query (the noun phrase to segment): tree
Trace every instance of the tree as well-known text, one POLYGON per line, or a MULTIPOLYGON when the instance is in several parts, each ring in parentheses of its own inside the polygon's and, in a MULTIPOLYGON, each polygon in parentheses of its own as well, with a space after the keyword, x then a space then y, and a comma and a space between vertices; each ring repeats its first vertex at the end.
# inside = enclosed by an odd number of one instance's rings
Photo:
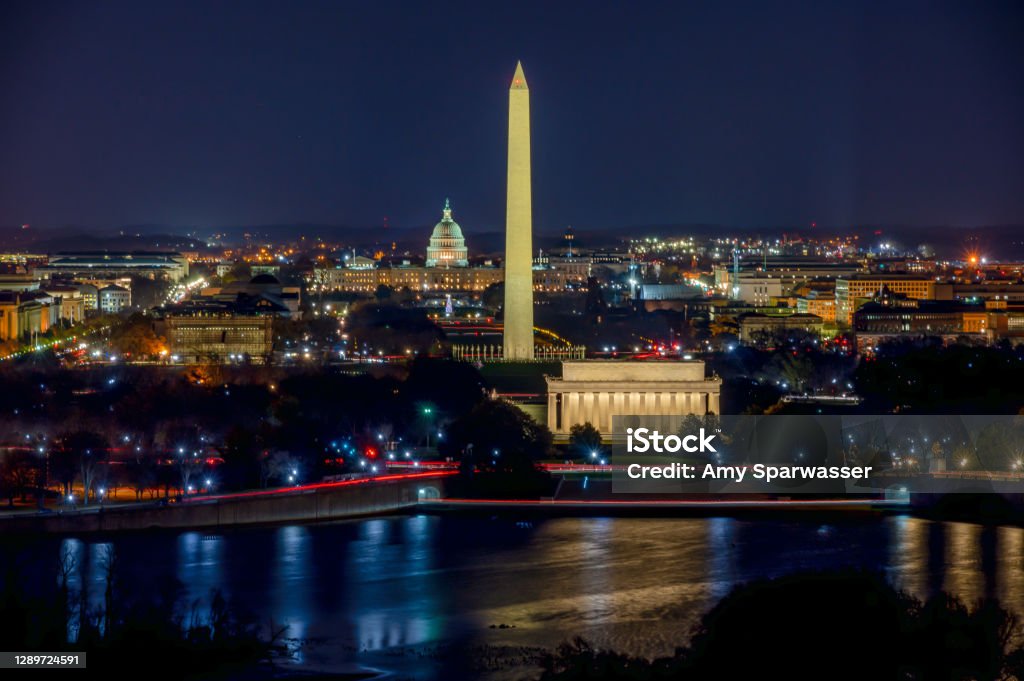
POLYGON ((454 421, 449 428, 446 439, 439 446, 442 454, 462 458, 463 462, 472 464, 477 470, 495 472, 521 472, 534 469, 537 460, 551 456, 553 438, 547 427, 539 424, 519 408, 504 400, 486 400, 475 407, 467 414, 454 421))
POLYGON ((115 324, 111 330, 109 342, 111 348, 119 354, 136 357, 150 357, 158 355, 165 349, 164 339, 156 334, 149 319, 140 313, 134 313, 126 320, 115 324))
POLYGON ((140 309, 147 309, 158 306, 164 301, 170 285, 166 279, 152 279, 146 276, 130 276, 131 284, 131 295, 133 306, 140 309))
POLYGON ((133 459, 127 463, 129 483, 136 495, 136 499, 140 500, 147 489, 151 490, 157 482, 157 461, 154 455, 138 451, 133 459))
POLYGON ((983 469, 991 471, 1002 470, 1020 470, 1024 456, 1024 433, 1019 426, 998 422, 987 426, 978 434, 977 443, 977 451, 978 459, 983 469))
POLYGON ((346 328, 351 338, 358 338, 362 348, 371 348, 374 353, 379 352, 404 355, 407 350, 423 354, 429 353, 435 342, 442 338, 443 334, 439 327, 428 317, 423 309, 406 309, 392 303, 378 303, 374 302, 352 307, 346 322, 346 328))
POLYGON ((488 285, 481 295, 481 301, 485 307, 491 310, 498 310, 503 306, 504 300, 504 282, 499 282, 488 285))
POLYGON ((602 316, 607 313, 608 306, 605 300, 601 285, 596 277, 591 276, 587 280, 587 295, 585 305, 585 313, 592 318, 595 323, 600 323, 602 316))
POLYGON ((769 678, 918 679, 1019 679, 1024 668, 1024 648, 1019 647, 1020 623, 1018 617, 990 599, 979 601, 972 610, 950 594, 939 593, 922 602, 892 587, 882 574, 840 572, 797 574, 739 585, 705 614, 694 628, 688 646, 677 647, 673 656, 652 661, 609 650, 596 649, 580 638, 541 657, 542 681, 580 681, 584 679, 633 679, 637 681, 666 681, 670 679, 762 679, 769 678), (848 642, 862 636, 870 631, 871 647, 860 655, 847 656, 848 642), (801 649, 798 673, 794 673, 793 658, 777 651, 791 649, 797 641, 801 649), (735 641, 743 639, 745 654, 736 655, 735 641))
POLYGON ((83 504, 88 505, 93 484, 102 467, 108 461, 108 443, 102 435, 93 431, 85 430, 78 430, 65 434, 60 441, 63 456, 68 458, 71 468, 71 480, 67 480, 67 471, 64 475, 65 492, 70 494, 70 486, 76 471, 83 488, 83 504))
POLYGON ((594 458, 591 454, 601 451, 602 443, 601 433, 589 421, 584 423, 571 425, 569 438, 570 448, 576 457, 581 458, 594 458))
POLYGON ((422 357, 415 358, 410 364, 408 376, 402 387, 402 391, 410 400, 419 404, 418 414, 422 416, 424 407, 432 408, 434 412, 429 420, 432 427, 437 423, 439 414, 451 414, 456 415, 466 413, 485 398, 484 382, 478 370, 469 363, 422 357))
POLYGON ((815 369, 813 362, 803 354, 795 352, 776 353, 766 366, 765 371, 768 376, 778 381, 784 391, 799 392, 803 390, 807 381, 813 376, 815 369))
POLYGON ((260 454, 263 448, 263 441, 251 427, 235 426, 228 433, 224 440, 224 444, 220 451, 224 462, 222 469, 223 482, 229 489, 242 489, 255 487, 262 482, 260 454))
POLYGON ((298 481, 299 461, 288 452, 279 450, 268 454, 261 459, 261 486, 266 487, 271 480, 276 480, 281 485, 292 484, 298 481))
POLYGON ((9 450, 0 462, 0 486, 8 500, 8 505, 13 506, 14 498, 19 495, 24 503, 29 488, 35 482, 37 470, 34 459, 30 453, 22 450, 9 450))

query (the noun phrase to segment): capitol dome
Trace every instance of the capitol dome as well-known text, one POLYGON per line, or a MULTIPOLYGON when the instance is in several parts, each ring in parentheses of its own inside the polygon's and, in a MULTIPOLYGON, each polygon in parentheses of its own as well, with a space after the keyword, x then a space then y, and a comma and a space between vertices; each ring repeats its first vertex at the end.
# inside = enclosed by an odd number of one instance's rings
POLYGON ((468 267, 468 251, 460 226, 452 218, 452 212, 448 199, 446 199, 442 219, 435 226, 429 241, 426 256, 426 267, 468 267))

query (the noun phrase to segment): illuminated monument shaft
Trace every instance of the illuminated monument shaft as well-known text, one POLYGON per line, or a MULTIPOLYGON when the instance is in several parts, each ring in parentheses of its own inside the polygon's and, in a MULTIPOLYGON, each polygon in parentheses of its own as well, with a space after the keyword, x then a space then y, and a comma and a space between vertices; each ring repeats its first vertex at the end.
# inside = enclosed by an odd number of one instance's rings
POLYGON ((518 63, 510 88, 509 106, 506 238, 504 270, 505 277, 504 328, 504 359, 509 360, 532 360, 534 356, 533 323, 532 234, 531 162, 530 144, 529 91, 521 64, 518 63))

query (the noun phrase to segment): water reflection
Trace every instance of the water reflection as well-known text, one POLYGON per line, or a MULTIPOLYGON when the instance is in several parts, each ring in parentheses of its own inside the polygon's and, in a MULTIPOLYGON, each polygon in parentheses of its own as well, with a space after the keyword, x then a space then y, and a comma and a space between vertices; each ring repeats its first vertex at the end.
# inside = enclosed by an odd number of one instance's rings
POLYGON ((931 522, 904 516, 896 516, 887 519, 892 540, 889 544, 888 565, 887 573, 894 584, 912 594, 919 595, 929 592, 927 579, 928 559, 928 528, 931 522))
POLYGON ((581 568, 578 573, 576 592, 581 594, 579 601, 579 615, 582 620, 588 622, 608 621, 616 615, 613 602, 616 591, 613 586, 612 563, 609 553, 612 549, 612 533, 615 525, 612 518, 597 518, 594 522, 580 525, 580 550, 577 555, 581 568))
POLYGON ((57 573, 57 587, 65 590, 70 596, 69 606, 72 610, 68 619, 67 632, 68 640, 72 642, 77 640, 79 629, 79 618, 75 616, 77 609, 70 605, 76 601, 80 602, 77 595, 81 593, 83 582, 82 569, 85 544, 77 539, 67 538, 60 543, 57 573))
POLYGON ((972 603, 981 597, 985 590, 985 576, 981 571, 981 547, 980 543, 981 526, 965 523, 947 523, 945 527, 946 531, 945 554, 945 578, 942 582, 942 590, 959 595, 967 603, 972 603))
POLYGON ((313 563, 310 531, 307 526, 296 526, 279 527, 275 531, 276 548, 273 555, 273 564, 271 576, 274 586, 271 591, 270 601, 275 625, 284 625, 288 627, 286 637, 292 639, 305 639, 308 635, 308 618, 312 609, 311 594, 314 584, 309 574, 310 567, 313 563))
POLYGON ((737 581, 737 571, 735 561, 736 552, 735 548, 737 520, 730 518, 712 518, 707 521, 708 532, 707 567, 707 573, 714 576, 715 580, 709 594, 711 598, 716 600, 725 596, 729 590, 737 581))
POLYGON ((390 519, 375 519, 359 523, 357 537, 348 543, 346 578, 342 586, 346 595, 343 601, 353 628, 352 635, 355 644, 361 651, 375 651, 394 647, 418 645, 443 638, 446 617, 441 600, 444 590, 436 581, 435 569, 436 539, 434 527, 439 520, 425 515, 400 520, 390 519))
MULTIPOLYGON (((996 576, 995 580, 997 588, 996 595, 1001 602, 1009 604, 1024 604, 1024 528, 1012 527, 997 527, 995 531, 996 562, 994 569, 996 576)), ((1024 616, 1024 609, 1017 609, 1018 614, 1024 616)))
MULTIPOLYGON (((1024 614, 1024 528, 934 522, 903 516, 828 523, 784 520, 597 518, 563 518, 529 523, 480 518, 414 516, 382 518, 337 524, 238 530, 224 533, 121 535, 106 542, 72 539, 46 543, 36 560, 46 568, 57 554, 70 556, 67 580, 72 593, 85 589, 90 607, 102 604, 106 575, 105 552, 114 547, 120 578, 138 593, 165 573, 183 582, 187 600, 204 599, 217 587, 265 621, 289 624, 288 637, 320 640, 304 659, 324 667, 342 662, 379 663, 398 648, 451 642, 550 646, 576 635, 643 655, 666 654, 683 641, 699 616, 738 583, 805 569, 861 568, 884 571, 895 585, 921 598, 946 589, 970 603, 984 596, 996 596, 1009 608, 1024 614)), ((0 543, 0 560, 12 549, 0 543)))
POLYGON ((216 590, 226 591, 223 576, 224 569, 223 550, 224 538, 219 535, 212 535, 195 532, 185 532, 177 538, 177 562, 176 578, 182 583, 187 585, 191 593, 195 594, 195 598, 207 599, 216 590))

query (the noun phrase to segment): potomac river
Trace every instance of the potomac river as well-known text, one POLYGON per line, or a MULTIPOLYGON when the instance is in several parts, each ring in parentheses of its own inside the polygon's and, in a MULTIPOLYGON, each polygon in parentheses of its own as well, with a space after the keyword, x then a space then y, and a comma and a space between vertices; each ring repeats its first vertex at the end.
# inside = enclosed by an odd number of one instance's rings
MULTIPOLYGON (((528 521, 466 516, 401 515, 322 524, 248 528, 213 531, 162 531, 76 538, 45 537, 0 541, 0 561, 13 560, 23 568, 50 567, 68 547, 78 558, 72 584, 100 603, 104 586, 103 554, 112 545, 123 588, 144 591, 158 579, 173 578, 181 582, 189 599, 207 599, 212 589, 220 589, 234 602, 264 619, 289 625, 288 636, 309 641, 293 664, 304 670, 373 668, 393 672, 395 678, 456 678, 481 674, 479 668, 459 668, 459 659, 487 659, 495 650, 553 646, 578 634, 598 645, 649 656, 670 654, 701 614, 739 582, 804 570, 859 567, 883 571, 893 583, 919 596, 946 589, 969 602, 986 595, 998 597, 1008 608, 1024 614, 1024 528, 988 527, 967 523, 930 521, 905 515, 871 515, 820 521, 809 518, 553 518, 528 521)), ((491 678, 520 678, 526 670, 500 663, 491 678)))

